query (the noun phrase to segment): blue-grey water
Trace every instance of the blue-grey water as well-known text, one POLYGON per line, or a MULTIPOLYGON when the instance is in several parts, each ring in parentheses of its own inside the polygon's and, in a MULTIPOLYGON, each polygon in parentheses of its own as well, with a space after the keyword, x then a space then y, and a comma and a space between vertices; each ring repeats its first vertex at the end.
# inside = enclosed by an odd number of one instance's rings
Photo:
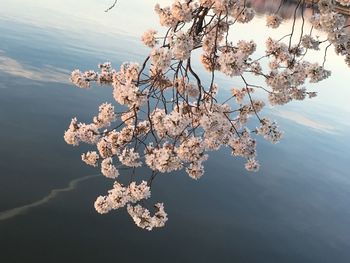
POLYGON ((258 173, 245 172, 243 160, 234 158, 225 150, 212 154, 206 164, 206 172, 200 181, 191 180, 184 172, 159 176, 154 184, 152 200, 165 202, 169 220, 165 228, 150 232, 137 228, 123 209, 103 216, 98 215, 93 208, 94 198, 110 189, 113 183, 95 174, 99 172, 80 162, 80 154, 89 148, 84 146, 76 148, 66 145, 63 139, 63 133, 74 115, 83 121, 89 121, 101 103, 113 101, 110 88, 76 89, 68 81, 70 71, 75 68, 92 69, 99 63, 110 59, 116 67, 125 60, 140 60, 148 52, 138 41, 138 34, 153 26, 152 7, 156 1, 120 1, 120 7, 107 14, 103 11, 111 1, 91 0, 82 1, 0 0, 0 139, 0 263, 75 262, 257 262, 345 262, 350 262, 350 191, 349 92, 348 87, 350 73, 338 58, 331 58, 327 65, 334 69, 332 78, 321 85, 319 98, 266 110, 266 114, 277 120, 285 133, 284 139, 276 146, 259 139, 258 152, 262 167, 258 173))

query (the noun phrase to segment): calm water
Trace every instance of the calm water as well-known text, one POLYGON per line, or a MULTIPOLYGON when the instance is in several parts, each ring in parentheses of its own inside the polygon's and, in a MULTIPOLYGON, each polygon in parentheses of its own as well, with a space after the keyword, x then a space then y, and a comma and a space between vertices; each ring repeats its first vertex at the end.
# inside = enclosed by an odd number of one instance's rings
POLYGON ((69 72, 75 68, 86 69, 95 68, 98 63, 109 60, 118 65, 125 60, 138 60, 148 52, 140 45, 136 36, 156 23, 156 19, 152 16, 152 7, 156 1, 120 1, 120 8, 108 14, 102 12, 110 2, 97 0, 75 1, 73 5, 67 0, 58 1, 30 0, 0 0, 0 138, 0 263, 35 262, 102 262, 106 260, 117 262, 350 262, 350 191, 349 94, 349 72, 339 59, 331 57, 328 66, 334 68, 333 77, 321 85, 319 98, 301 103, 294 103, 286 107, 269 109, 265 113, 278 120, 286 135, 280 144, 272 145, 260 140, 258 150, 262 167, 257 174, 247 173, 243 168, 243 161, 232 157, 225 150, 211 155, 206 164, 206 173, 201 180, 195 182, 182 173, 160 176, 155 182, 152 200, 165 202, 169 220, 165 228, 151 232, 142 231, 133 224, 124 209, 104 216, 97 215, 93 208, 94 198, 111 187, 112 182, 95 175, 97 171, 85 166, 80 160, 80 154, 88 148, 74 148, 65 144, 63 134, 71 118, 76 116, 83 121, 89 121, 101 103, 112 100, 110 88, 95 88, 87 91, 74 88, 68 82, 69 72), (52 189, 64 189, 57 192, 52 189))

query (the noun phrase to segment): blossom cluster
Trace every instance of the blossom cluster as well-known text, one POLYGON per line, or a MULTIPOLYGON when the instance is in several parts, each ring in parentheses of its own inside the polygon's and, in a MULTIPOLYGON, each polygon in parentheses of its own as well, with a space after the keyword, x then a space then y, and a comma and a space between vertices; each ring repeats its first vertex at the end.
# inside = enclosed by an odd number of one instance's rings
POLYGON ((101 214, 107 213, 111 210, 120 208, 124 206, 129 203, 135 203, 143 199, 148 199, 151 195, 150 191, 150 187, 148 186, 146 181, 142 181, 138 186, 135 182, 130 183, 130 185, 126 187, 119 183, 115 182, 112 189, 108 191, 108 195, 104 196, 100 196, 96 199, 95 204, 96 211, 101 214))
POLYGON ((266 24, 267 26, 275 29, 276 28, 278 28, 283 20, 284 19, 280 16, 276 14, 270 14, 272 15, 268 15, 266 19, 267 20, 266 24))
MULTIPOLYGON (((318 3, 319 12, 316 12, 312 17, 310 21, 315 28, 327 34, 327 39, 329 43, 333 45, 337 54, 345 57, 345 61, 349 67, 350 65, 350 37, 347 32, 346 17, 337 12, 336 7, 333 1, 329 0, 319 0, 318 3)), ((343 0, 339 1, 335 1, 342 5, 349 6, 350 2, 347 0, 343 0)))
POLYGON ((350 6, 350 0, 336 0, 336 2, 337 2, 341 5, 346 6, 350 6))
MULTIPOLYGON (((200 179, 205 171, 204 163, 209 157, 209 152, 227 148, 232 152, 232 156, 244 158, 247 171, 258 171, 260 165, 258 160, 256 147, 259 136, 273 143, 279 142, 283 135, 275 121, 260 116, 266 104, 282 105, 291 101, 314 97, 316 93, 305 88, 306 84, 319 82, 329 77, 331 72, 324 68, 324 63, 312 63, 304 59, 306 53, 309 49, 320 50, 323 42, 309 32, 301 35, 297 43, 293 42, 293 29, 286 41, 267 38, 265 56, 258 58, 256 54, 257 45, 254 41, 240 40, 235 42, 229 41, 230 28, 236 23, 247 23, 254 19, 255 11, 245 5, 245 1, 231 0, 176 0, 171 6, 163 7, 156 5, 155 10, 160 20, 160 24, 168 29, 165 36, 158 36, 156 30, 151 29, 142 34, 141 41, 151 50, 142 64, 132 62, 124 63, 115 70, 109 62, 99 65, 99 72, 74 70, 71 76, 71 81, 80 88, 89 88, 92 82, 111 87, 116 106, 109 103, 103 103, 90 123, 81 123, 74 117, 64 134, 64 138, 67 143, 74 146, 84 143, 95 145, 96 150, 83 153, 81 157, 86 164, 99 168, 105 177, 115 180, 113 187, 106 196, 99 196, 94 203, 98 213, 103 214, 126 206, 127 211, 137 226, 149 230, 164 226, 168 219, 163 203, 156 203, 154 216, 145 206, 146 200, 150 199, 152 182, 157 175, 163 173, 172 173, 183 170, 194 180, 200 179), (231 95, 223 101, 219 95, 219 86, 216 82, 216 72, 242 81, 242 86, 231 88, 231 95), (197 67, 191 66, 195 51, 199 53, 201 63, 204 69, 210 72, 210 81, 203 81, 197 67), (137 172, 139 167, 147 167, 150 171, 149 180, 137 184, 137 172), (266 87, 248 83, 246 75, 251 75, 264 79, 266 87), (122 175, 120 169, 130 170, 130 183, 125 186, 118 181, 122 175), (263 99, 254 96, 257 89, 266 90, 267 96, 263 99), (255 122, 251 118, 258 121, 258 127, 248 128, 255 122), (264 58, 268 67, 260 65, 264 58)), ((345 29, 343 16, 336 12, 332 1, 321 0, 313 4, 316 10, 311 19, 314 28, 327 33, 329 43, 335 46, 338 54, 346 56, 349 62, 350 41, 345 29)), ((276 13, 267 16, 266 26, 276 29, 283 21, 282 15, 276 13)), ((338 1, 344 4, 348 1, 338 1)))

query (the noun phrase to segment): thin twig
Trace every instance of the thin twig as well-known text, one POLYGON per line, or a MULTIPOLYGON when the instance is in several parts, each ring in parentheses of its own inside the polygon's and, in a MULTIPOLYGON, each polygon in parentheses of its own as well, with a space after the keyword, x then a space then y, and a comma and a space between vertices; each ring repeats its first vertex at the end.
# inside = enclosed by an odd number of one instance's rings
POLYGON ((108 8, 103 12, 107 12, 114 8, 118 0, 115 0, 113 4, 108 8))

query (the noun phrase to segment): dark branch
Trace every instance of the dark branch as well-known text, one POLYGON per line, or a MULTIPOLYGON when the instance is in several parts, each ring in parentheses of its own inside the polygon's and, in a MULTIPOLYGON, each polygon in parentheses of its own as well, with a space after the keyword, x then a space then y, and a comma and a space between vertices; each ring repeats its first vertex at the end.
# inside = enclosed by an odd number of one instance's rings
POLYGON ((117 2, 117 0, 115 0, 113 4, 108 8, 104 11, 107 12, 114 8, 117 2))

